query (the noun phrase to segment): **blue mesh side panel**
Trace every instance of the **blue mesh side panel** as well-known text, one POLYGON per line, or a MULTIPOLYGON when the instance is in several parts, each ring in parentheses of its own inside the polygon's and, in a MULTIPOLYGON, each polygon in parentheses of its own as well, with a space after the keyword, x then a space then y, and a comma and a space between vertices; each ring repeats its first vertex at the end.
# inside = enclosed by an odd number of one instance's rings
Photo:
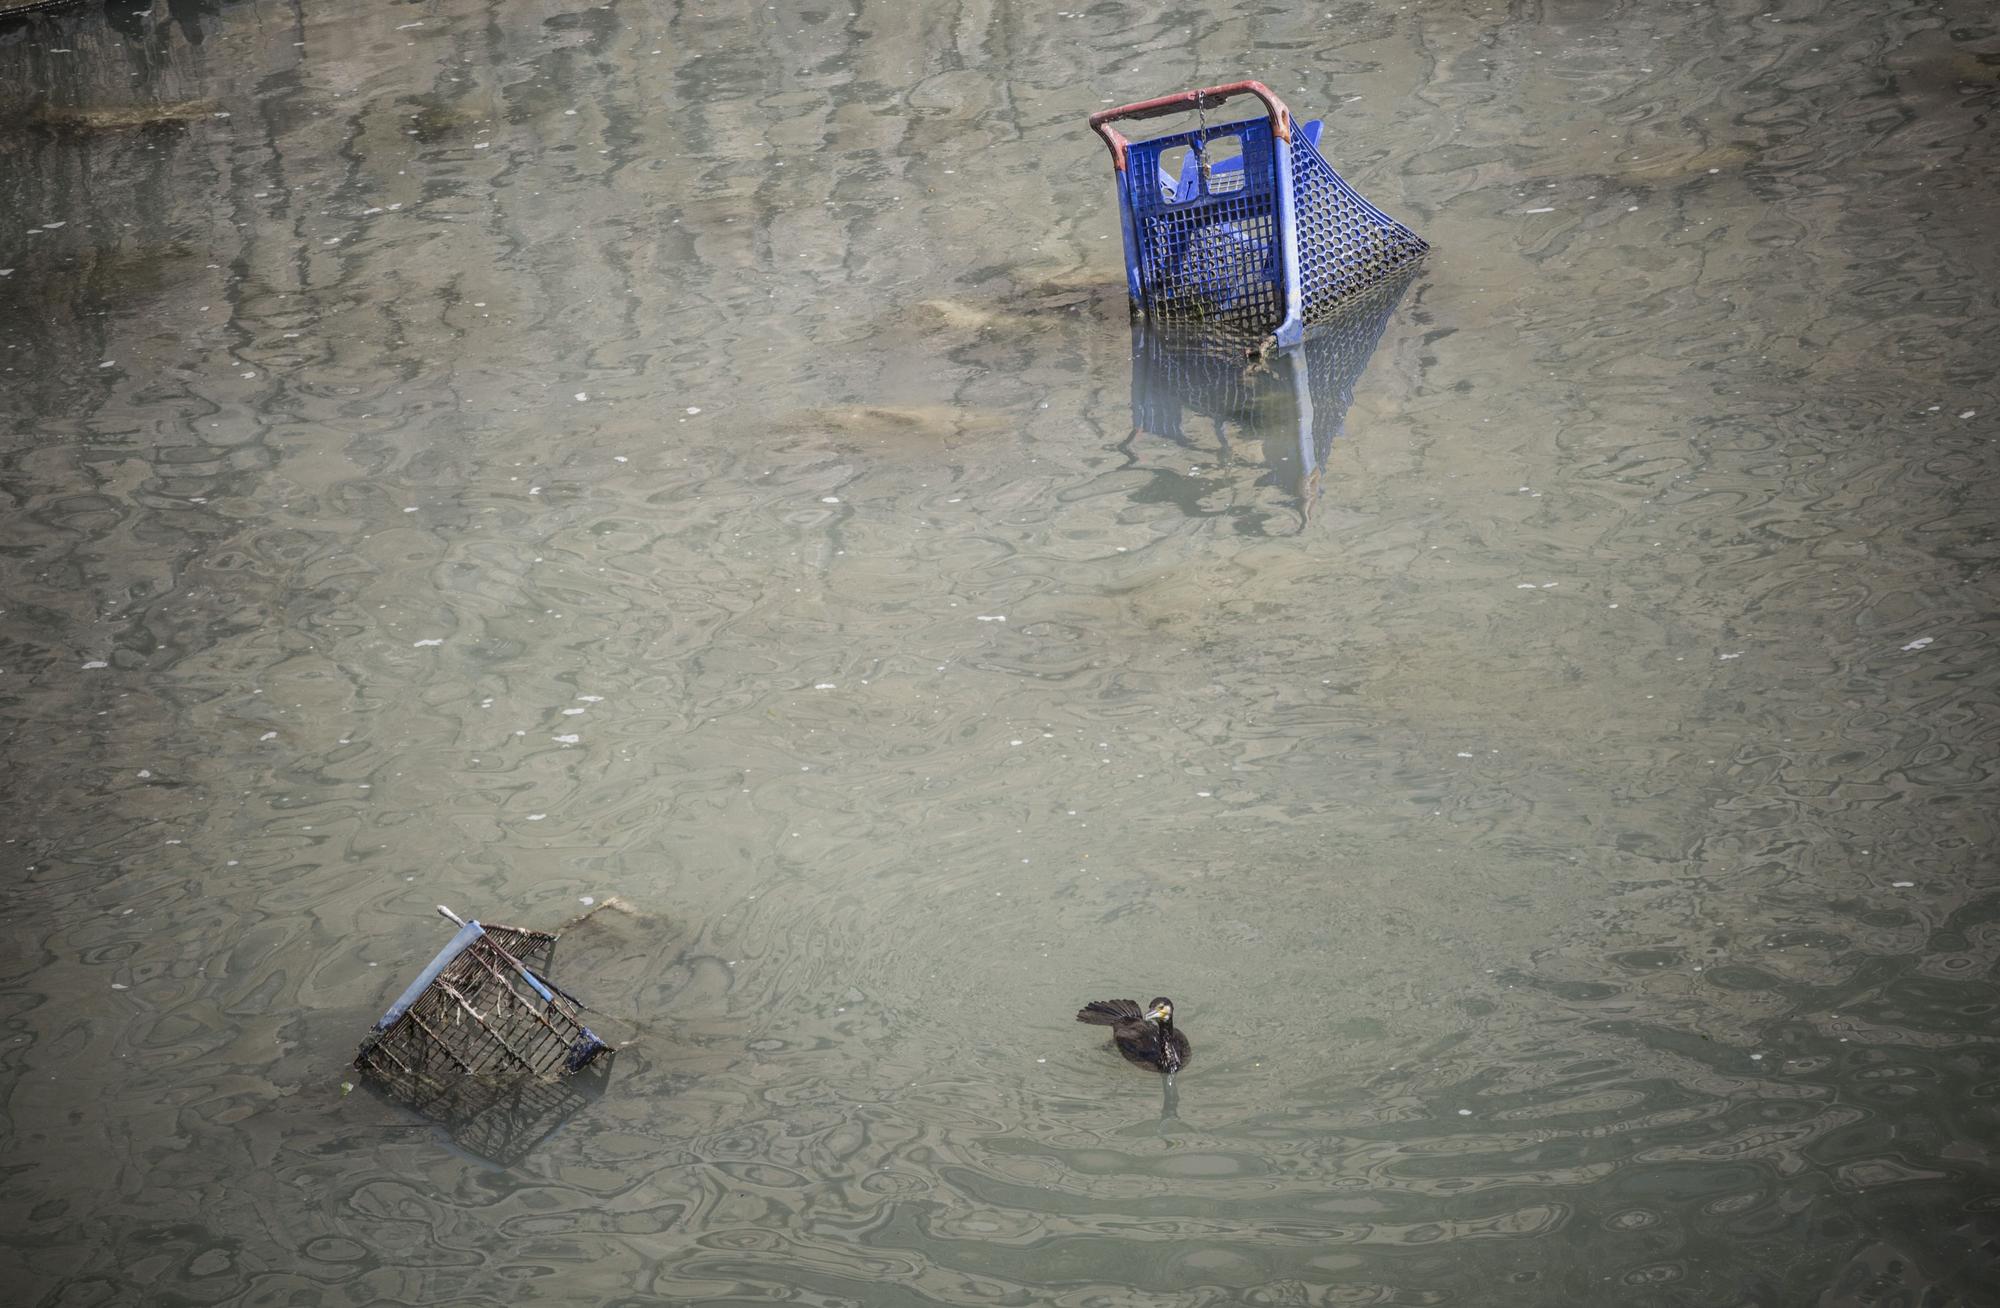
POLYGON ((1311 323, 1323 317, 1346 298, 1385 279, 1420 259, 1429 249, 1427 243, 1364 199, 1300 136, 1291 143, 1305 321, 1311 323))
POLYGON ((1143 310, 1153 321, 1221 324, 1254 331, 1267 329, 1282 319, 1284 302, 1279 255, 1274 139, 1267 120, 1255 119, 1134 142, 1128 149, 1128 191, 1137 229, 1143 310), (1160 173, 1160 158, 1167 150, 1184 145, 1196 150, 1208 138, 1231 135, 1241 140, 1242 169, 1192 181, 1187 198, 1179 199, 1160 173))

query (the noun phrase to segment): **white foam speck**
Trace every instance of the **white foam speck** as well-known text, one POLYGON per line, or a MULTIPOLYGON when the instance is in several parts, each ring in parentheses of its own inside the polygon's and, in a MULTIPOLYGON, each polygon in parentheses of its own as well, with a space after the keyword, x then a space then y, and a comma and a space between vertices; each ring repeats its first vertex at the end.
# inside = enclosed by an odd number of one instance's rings
POLYGON ((129 989, 127 985, 119 983, 112 983, 111 988, 115 991, 123 991, 129 989))
POLYGON ((1007 618, 1003 615, 975 615, 977 621, 986 622, 1006 622, 1007 618))
POLYGON ((1519 589, 1537 589, 1536 585, 1533 583, 1517 583, 1516 588, 1519 589))
POLYGON ((837 688, 836 683, 825 682, 827 683, 816 683, 814 688, 818 690, 829 690, 837 688))
POLYGON ((1920 650, 1933 643, 1935 638, 1926 636, 1918 638, 1901 647, 1904 652, 1920 650))
POLYGON ((569 716, 580 715, 586 712, 586 708, 576 707, 566 708, 561 711, 563 715, 569 716))
POLYGON ((143 779, 152 777, 152 773, 147 769, 141 769, 136 773, 137 777, 143 779))
POLYGON ((268 731, 259 737, 260 741, 268 741, 276 738, 278 733, 274 731, 268 731))
POLYGON ((579 896, 579 902, 584 905, 588 906, 592 905, 596 902, 593 896, 579 896))
POLYGON ((568 745, 578 743, 581 737, 576 734, 565 734, 551 737, 554 741, 568 745))
POLYGON ((1456 757, 1461 758, 1472 758, 1476 756, 1469 752, 1458 752, 1456 757))
POLYGON ((835 496, 826 496, 821 498, 821 502, 827 504, 837 504, 841 502, 839 498, 835 496))
POLYGON ((598 703, 604 701, 602 696, 584 694, 576 696, 579 701, 587 703, 598 703))
POLYGON ((108 667, 108 663, 100 660, 85 661, 81 666, 83 670, 87 670, 102 669, 108 667))
POLYGON ((689 415, 699 415, 703 410, 698 406, 687 406, 684 412, 689 415))
POLYGON ((580 391, 574 394, 574 399, 579 402, 587 402, 589 399, 589 393, 580 391))
POLYGON ((1891 883, 1892 886, 1898 888, 1909 888, 1914 887, 1915 882, 1907 880, 1898 880, 1891 883))
POLYGON ((115 366, 115 360, 108 360, 108 359, 99 363, 98 368, 103 369, 110 368, 115 366))
POLYGON ((532 822, 544 821, 547 815, 543 813, 534 813, 527 815, 526 820, 532 822))
POLYGON ((414 506, 406 507, 402 510, 405 513, 415 513, 419 511, 418 507, 414 506))
POLYGON ((1719 661, 1724 661, 1736 659, 1742 657, 1742 651, 1731 653, 1726 653, 1718 655, 1719 661))
POLYGON ((1556 211, 1551 207, 1539 207, 1522 211, 1527 214, 1539 214, 1550 213, 1556 211))
POLYGON ((1961 412, 1958 416, 1961 419, 1970 419, 1976 416, 1976 410, 1970 409, 1961 412))
POLYGON ((1472 1110, 1468 1109, 1459 1109, 1457 1111, 1459 1116, 1472 1116, 1472 1110))

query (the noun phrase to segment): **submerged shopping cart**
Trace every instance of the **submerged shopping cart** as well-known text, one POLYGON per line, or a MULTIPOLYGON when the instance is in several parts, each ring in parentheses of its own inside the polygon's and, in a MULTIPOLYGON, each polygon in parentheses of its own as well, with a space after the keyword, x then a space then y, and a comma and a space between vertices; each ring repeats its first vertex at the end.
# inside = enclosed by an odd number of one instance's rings
POLYGON ((578 1073, 611 1048, 582 1022, 583 1003, 545 978, 557 937, 550 933, 462 920, 441 905, 439 911, 460 929, 377 1022, 358 1052, 355 1066, 405 1090, 446 1087, 463 1078, 557 1078, 578 1073))
POLYGON ((1118 187, 1129 291, 1135 310, 1156 323, 1197 322, 1270 335, 1280 347, 1298 343, 1306 326, 1324 320, 1350 298, 1415 263, 1430 249, 1425 241, 1361 197, 1319 154, 1320 122, 1295 123, 1287 106, 1261 82, 1242 81, 1099 111, 1088 120, 1110 148, 1118 187), (1108 124, 1194 111, 1201 120, 1196 128, 1139 141, 1130 140, 1108 124), (1208 124, 1206 110, 1241 95, 1255 95, 1266 107, 1264 118, 1208 124))

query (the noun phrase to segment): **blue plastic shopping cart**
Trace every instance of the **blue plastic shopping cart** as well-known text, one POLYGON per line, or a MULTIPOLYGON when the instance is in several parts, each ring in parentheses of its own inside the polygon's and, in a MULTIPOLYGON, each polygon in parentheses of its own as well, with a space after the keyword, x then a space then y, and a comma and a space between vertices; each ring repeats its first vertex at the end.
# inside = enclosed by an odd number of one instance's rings
POLYGON ((1155 322, 1199 322, 1270 335, 1280 347, 1298 343, 1307 325, 1324 318, 1344 300, 1415 262, 1430 249, 1425 241, 1361 197, 1318 153, 1319 122, 1296 125, 1285 103, 1259 81, 1246 81, 1167 96, 1094 113, 1089 124, 1109 145, 1117 177, 1129 287, 1135 310, 1155 322), (1199 127, 1131 142, 1109 125, 1112 121, 1197 112, 1245 94, 1258 96, 1268 112, 1261 118, 1199 127))

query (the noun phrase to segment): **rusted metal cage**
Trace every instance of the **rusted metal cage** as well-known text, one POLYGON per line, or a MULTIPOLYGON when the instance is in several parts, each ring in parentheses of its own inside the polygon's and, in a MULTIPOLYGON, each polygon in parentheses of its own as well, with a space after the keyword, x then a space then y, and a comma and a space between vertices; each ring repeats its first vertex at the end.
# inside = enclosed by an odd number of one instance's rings
POLYGON ((441 905, 439 911, 461 928, 380 1019, 362 1045, 355 1061, 361 1070, 408 1089, 424 1085, 443 1087, 465 1076, 556 1078, 577 1073, 611 1047, 583 1023, 581 1002, 538 974, 549 964, 557 937, 549 933, 462 920, 441 905))

